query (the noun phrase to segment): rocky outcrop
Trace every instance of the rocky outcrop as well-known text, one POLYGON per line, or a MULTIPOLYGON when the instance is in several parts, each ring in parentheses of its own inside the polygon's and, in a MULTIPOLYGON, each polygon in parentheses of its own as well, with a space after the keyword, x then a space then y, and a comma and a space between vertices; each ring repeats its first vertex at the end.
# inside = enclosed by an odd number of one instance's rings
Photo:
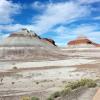
POLYGON ((75 47, 99 47, 100 45, 88 39, 87 37, 83 36, 79 36, 78 38, 69 42, 68 41, 68 46, 75 47))
POLYGON ((54 46, 58 46, 55 44, 55 41, 51 39, 46 38, 42 38, 43 41, 46 42, 47 42, 54 45, 54 46))
POLYGON ((45 47, 43 46, 50 47, 52 46, 53 48, 55 46, 55 42, 53 40, 49 39, 43 39, 34 32, 30 31, 29 31, 26 29, 22 29, 21 31, 10 34, 8 37, 1 42, 0 46, 39 46, 43 47, 41 46, 45 47))
POLYGON ((56 52, 55 52, 57 48, 56 49, 55 41, 51 40, 53 39, 42 38, 35 33, 36 32, 29 31, 26 29, 22 29, 21 31, 17 32, 15 32, 11 34, 0 43, 0 61, 1 59, 10 60, 18 60, 33 59, 46 59, 52 57, 54 58, 57 57, 58 53, 57 55, 56 52))

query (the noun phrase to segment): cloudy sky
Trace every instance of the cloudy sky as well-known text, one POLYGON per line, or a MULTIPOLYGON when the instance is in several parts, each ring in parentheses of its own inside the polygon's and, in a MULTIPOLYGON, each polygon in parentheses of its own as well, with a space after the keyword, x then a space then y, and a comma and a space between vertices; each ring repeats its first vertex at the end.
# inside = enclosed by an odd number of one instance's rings
POLYGON ((35 31, 35 32, 43 37, 46 37, 54 39, 58 45, 63 46, 67 44, 67 42, 71 40, 76 38, 79 35, 85 35, 95 42, 100 43, 100 0, 0 0, 0 38, 1 40, 4 36, 5 37, 12 32, 18 31, 19 29, 24 28, 35 31))

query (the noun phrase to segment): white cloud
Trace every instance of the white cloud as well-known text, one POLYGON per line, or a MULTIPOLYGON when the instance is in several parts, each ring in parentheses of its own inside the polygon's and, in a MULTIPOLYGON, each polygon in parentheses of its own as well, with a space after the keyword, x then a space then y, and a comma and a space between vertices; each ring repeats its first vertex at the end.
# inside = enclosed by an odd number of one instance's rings
POLYGON ((100 0, 78 0, 79 3, 89 4, 93 3, 100 2, 100 0))
MULTIPOLYGON (((29 30, 33 30, 37 33, 42 34, 52 31, 58 34, 56 35, 58 36, 54 37, 57 43, 60 44, 66 44, 67 41, 73 38, 73 39, 79 34, 85 34, 86 36, 90 36, 93 40, 93 35, 94 37, 96 33, 100 34, 98 33, 100 32, 96 32, 98 28, 99 29, 98 25, 89 25, 85 24, 81 25, 78 26, 73 28, 67 27, 64 26, 70 23, 78 20, 84 17, 86 17, 91 14, 91 9, 89 9, 89 6, 83 5, 82 5, 78 2, 68 1, 61 3, 53 3, 45 5, 37 1, 35 3, 34 1, 33 8, 36 9, 42 9, 43 14, 36 16, 34 21, 34 17, 33 19, 33 23, 26 25, 18 24, 0 25, 0 30, 5 31, 5 30, 10 32, 20 30, 18 29, 24 28, 28 28, 29 30), (57 25, 60 25, 60 27, 57 27, 57 25), (60 42, 58 41, 62 39, 62 41, 60 42), (56 25, 56 29, 55 27, 56 25), (44 9, 45 8, 47 9, 44 9)), ((14 9, 12 10, 8 10, 10 11, 6 14, 9 16, 5 18, 6 23, 11 21, 11 16, 12 14, 16 14, 16 12, 19 8, 19 5, 15 4, 18 6, 16 10, 16 6, 14 6, 15 10, 14 9), (13 13, 11 12, 16 11, 13 13), (9 19, 6 19, 7 18, 9 19)), ((94 2, 93 1, 93 0, 78 0, 80 1, 84 3, 85 4, 94 2)), ((1 0, 4 1, 8 2, 7 0, 1 0)), ((10 4, 11 5, 12 3, 13 2, 9 2, 10 4)), ((0 6, 2 8, 4 9, 4 5, 3 7, 0 6)), ((96 0, 94 1, 96 2, 98 1, 96 0)), ((1 17, 0 15, 0 19, 2 19, 1 17)), ((12 8, 12 6, 9 7, 11 7, 10 9, 12 8)), ((4 12, 6 13, 8 11, 4 12)), ((97 38, 99 38, 98 36, 97 38)))
POLYGON ((98 16, 96 17, 92 18, 95 20, 100 20, 100 16, 98 16))
POLYGON ((20 7, 21 9, 20 5, 17 4, 7 0, 0 0, 0 24, 4 24, 11 23, 13 21, 12 17, 14 14, 18 14, 20 11, 20 7))
POLYGON ((92 32, 89 34, 88 35, 92 41, 97 42, 95 43, 100 43, 100 31, 95 31, 93 32, 92 32))
POLYGON ((9 36, 9 34, 4 34, 0 32, 0 42, 5 38, 9 36))
MULTIPOLYGON (((76 35, 76 36, 80 35, 93 36, 98 35, 96 34, 92 34, 97 32, 98 33, 97 31, 100 31, 98 30, 100 26, 96 24, 91 25, 89 24, 81 24, 83 25, 78 25, 78 26, 71 28, 70 28, 62 27, 64 28, 58 27, 58 29, 64 29, 66 30, 62 33, 64 34, 60 33, 59 32, 60 37, 62 35, 62 37, 65 36, 72 35, 76 35)), ((56 30, 56 32, 57 32, 57 31, 56 30)), ((66 37, 64 37, 64 38, 65 38, 66 37)))
POLYGON ((93 25, 89 24, 85 24, 81 25, 78 25, 76 28, 76 26, 72 28, 69 27, 68 29, 66 26, 61 26, 54 30, 54 32, 58 33, 58 34, 55 38, 56 42, 60 45, 61 45, 59 41, 62 40, 61 43, 65 44, 66 46, 67 42, 69 42, 72 38, 72 40, 76 38, 77 36, 81 35, 86 36, 92 40, 95 41, 97 41, 99 44, 100 40, 100 30, 98 30, 100 26, 96 24, 91 24, 93 25))
POLYGON ((83 24, 79 26, 72 30, 72 34, 78 34, 76 35, 83 34, 88 35, 90 33, 97 30, 99 27, 99 26, 95 24, 93 25, 83 24))
MULTIPOLYGON (((86 24, 82 25, 72 30, 72 34, 76 34, 76 36, 80 35, 84 35, 91 39, 91 40, 96 41, 97 41, 100 40, 100 30, 98 30, 100 26, 96 24, 92 25, 84 25, 86 24)), ((99 42, 100 42, 100 41, 99 41, 99 42)))
MULTIPOLYGON (((89 13, 90 15, 90 11, 87 6, 82 6, 77 3, 73 2, 63 2, 65 3, 60 3, 52 4, 48 5, 46 10, 44 11, 43 15, 37 16, 37 20, 35 21, 35 25, 33 27, 34 30, 39 33, 45 33, 49 31, 51 29, 56 25, 60 24, 64 24, 72 22, 79 19, 80 18, 88 15, 89 13)), ((33 20, 34 22, 34 19, 33 20)))
MULTIPOLYGON (((33 30, 38 33, 41 34, 45 33, 51 30, 52 30, 53 27, 60 24, 67 24, 79 19, 80 18, 84 17, 90 14, 90 12, 87 6, 82 6, 77 3, 73 2, 67 2, 69 1, 61 3, 48 4, 46 5, 46 9, 44 9, 43 14, 35 17, 36 21, 35 19, 35 22, 33 17, 33 23, 29 25, 23 25, 19 24, 11 25, 13 24, 7 25, 1 25, 0 28, 1 30, 14 31, 20 28, 25 27, 26 29, 26 27, 33 30)), ((10 19, 11 22, 11 17, 9 16, 10 17, 6 17, 10 19)), ((37 3, 34 5, 38 5, 38 1, 37 3)), ((8 21, 9 23, 9 20, 8 21)))
POLYGON ((37 10, 44 9, 46 6, 46 4, 44 4, 38 1, 34 1, 36 2, 33 2, 31 6, 32 6, 32 8, 37 10))
POLYGON ((32 27, 32 25, 28 25, 16 24, 11 24, 9 25, 0 25, 0 30, 5 31, 5 30, 9 32, 14 32, 20 30, 22 28, 26 28, 30 30, 32 30, 33 25, 32 27))
POLYGON ((53 30, 55 32, 59 34, 64 34, 70 31, 69 30, 67 27, 60 25, 62 26, 60 26, 53 30))
POLYGON ((52 5, 53 1, 54 0, 49 0, 49 4, 50 2, 52 5))

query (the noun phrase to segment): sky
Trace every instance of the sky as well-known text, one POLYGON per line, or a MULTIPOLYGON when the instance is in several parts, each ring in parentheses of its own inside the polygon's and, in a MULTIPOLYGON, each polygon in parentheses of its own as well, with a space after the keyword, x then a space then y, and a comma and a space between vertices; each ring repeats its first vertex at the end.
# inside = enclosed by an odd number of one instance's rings
POLYGON ((26 28, 35 32, 42 37, 45 37, 50 38, 55 40, 56 44, 57 44, 60 46, 66 46, 69 41, 74 39, 78 36, 80 35, 84 35, 86 36, 95 42, 100 43, 100 0, 0 0, 0 38, 1 40, 9 35, 10 33, 19 31, 22 28, 26 28))

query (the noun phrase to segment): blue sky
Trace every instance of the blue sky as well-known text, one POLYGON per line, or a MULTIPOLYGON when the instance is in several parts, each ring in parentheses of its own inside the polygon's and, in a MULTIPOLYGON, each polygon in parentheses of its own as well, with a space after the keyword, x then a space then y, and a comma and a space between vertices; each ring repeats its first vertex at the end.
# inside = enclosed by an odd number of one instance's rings
POLYGON ((63 46, 65 46, 67 43, 69 41, 76 38, 79 35, 84 35, 88 37, 92 40, 98 43, 100 43, 100 0, 0 0, 0 39, 1 39, 9 35, 10 33, 15 32, 21 29, 22 28, 27 28, 27 29, 35 31, 37 34, 43 36, 41 37, 46 37, 54 39, 58 45, 63 46))

